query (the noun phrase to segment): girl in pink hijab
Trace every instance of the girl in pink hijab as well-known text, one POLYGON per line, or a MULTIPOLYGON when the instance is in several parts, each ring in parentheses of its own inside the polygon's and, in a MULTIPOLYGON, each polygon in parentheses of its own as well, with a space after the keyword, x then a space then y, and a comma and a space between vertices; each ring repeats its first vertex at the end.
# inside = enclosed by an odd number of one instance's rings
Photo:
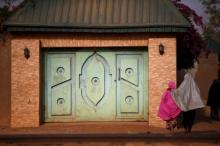
POLYGON ((173 131, 177 124, 176 119, 177 117, 181 112, 180 108, 175 103, 171 94, 172 93, 175 88, 176 90, 176 85, 173 81, 169 81, 167 90, 164 92, 161 98, 158 114, 158 115, 162 120, 166 121, 167 126, 165 127, 168 129, 172 131, 173 131))

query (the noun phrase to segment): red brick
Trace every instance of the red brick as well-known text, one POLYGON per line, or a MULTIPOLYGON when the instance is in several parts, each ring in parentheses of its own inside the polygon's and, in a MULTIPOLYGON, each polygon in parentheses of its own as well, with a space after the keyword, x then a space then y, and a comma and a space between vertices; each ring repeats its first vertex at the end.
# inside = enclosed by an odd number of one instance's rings
POLYGON ((11 127, 39 127, 40 107, 40 63, 40 49, 44 49, 46 47, 69 47, 70 49, 74 47, 113 47, 117 47, 142 46, 148 46, 149 74, 148 81, 148 107, 148 118, 150 126, 157 127, 164 126, 164 122, 157 117, 157 112, 160 99, 162 92, 166 89, 168 80, 172 80, 176 81, 176 41, 175 37, 163 36, 159 38, 152 37, 152 35, 142 34, 125 34, 127 35, 119 34, 115 35, 89 34, 83 35, 47 35, 25 36, 23 35, 17 36, 12 41, 11 47, 12 53, 12 59, 11 57, 12 65, 11 82, 12 86, 11 91, 11 127), (23 51, 25 47, 29 48, 32 56, 27 60, 24 56, 23 51), (158 47, 161 42, 165 47, 165 55, 160 55, 158 51, 158 47))

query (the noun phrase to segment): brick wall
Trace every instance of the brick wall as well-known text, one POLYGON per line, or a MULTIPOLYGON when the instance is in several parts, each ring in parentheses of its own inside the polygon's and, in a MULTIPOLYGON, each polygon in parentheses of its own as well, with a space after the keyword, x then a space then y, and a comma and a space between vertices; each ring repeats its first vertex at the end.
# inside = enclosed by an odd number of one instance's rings
POLYGON ((148 46, 149 50, 149 96, 148 94, 149 102, 149 122, 150 126, 164 126, 164 122, 157 118, 157 111, 161 95, 164 90, 167 86, 167 82, 170 80, 176 80, 176 42, 175 38, 164 37, 158 38, 152 38, 152 37, 148 40, 149 36, 141 34, 125 35, 120 34, 116 35, 99 35, 96 34, 92 35, 73 35, 33 36, 23 36, 21 35, 16 37, 12 41, 12 82, 12 94, 11 98, 12 100, 11 127, 35 127, 39 126, 39 114, 40 110, 39 106, 40 92, 39 88, 40 84, 39 76, 40 72, 39 61, 40 61, 39 54, 39 46, 44 47, 89 47, 128 46, 148 46), (31 55, 30 59, 25 59, 23 54, 23 50, 26 46, 30 49, 31 55), (161 56, 158 52, 158 47, 161 42, 165 47, 165 54, 161 56), (30 37, 33 39, 28 39, 30 37))
POLYGON ((163 92, 167 87, 167 84, 169 80, 177 81, 176 80, 176 39, 174 38, 149 38, 149 90, 149 126, 156 127, 164 127, 165 123, 162 121, 157 117, 157 113, 160 101, 161 96, 163 92), (165 46, 165 51, 164 55, 160 55, 158 51, 158 47, 161 42, 165 46))
POLYGON ((138 34, 140 35, 135 34, 129 35, 131 34, 120 34, 122 35, 116 34, 110 34, 96 35, 98 34, 93 35, 91 34, 81 35, 77 34, 79 35, 72 35, 67 37, 66 35, 59 37, 51 37, 43 38, 41 39, 41 43, 42 47, 116 47, 121 46, 119 47, 138 46, 147 46, 148 42, 148 35, 138 34))
POLYGON ((40 92, 39 85, 40 87, 39 68, 39 40, 27 39, 13 39, 11 42, 11 127, 38 127, 39 125, 39 106, 40 92), (27 60, 24 56, 24 48, 26 47, 29 49, 31 53, 31 57, 27 60))

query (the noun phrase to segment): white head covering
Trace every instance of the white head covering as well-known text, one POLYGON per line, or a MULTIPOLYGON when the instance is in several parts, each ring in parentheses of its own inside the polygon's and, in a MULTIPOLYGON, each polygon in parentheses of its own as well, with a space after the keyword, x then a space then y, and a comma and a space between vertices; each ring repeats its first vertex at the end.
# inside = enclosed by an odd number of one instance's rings
POLYGON ((205 106, 202 100, 200 95, 200 91, 194 80, 196 73, 198 69, 198 63, 196 60, 194 63, 194 68, 188 69, 184 71, 186 72, 183 81, 177 89, 172 92, 172 96, 174 99, 174 100, 179 107, 182 111, 187 111, 195 109, 204 107, 205 106))

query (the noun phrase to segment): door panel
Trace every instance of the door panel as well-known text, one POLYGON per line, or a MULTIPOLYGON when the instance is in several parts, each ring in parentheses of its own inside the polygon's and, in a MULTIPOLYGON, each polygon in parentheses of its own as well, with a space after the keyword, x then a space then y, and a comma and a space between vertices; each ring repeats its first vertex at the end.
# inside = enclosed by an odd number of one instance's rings
POLYGON ((46 111, 45 117, 45 121, 50 122, 69 121, 73 121, 75 114, 75 84, 74 75, 75 77, 74 70, 74 58, 75 60, 74 54, 50 53, 48 53, 46 57, 47 57, 46 76, 47 80, 46 85, 46 90, 45 107, 46 111))
POLYGON ((71 96, 72 98, 71 93, 72 86, 71 83, 67 83, 67 84, 57 86, 52 88, 51 91, 52 92, 51 97, 51 104, 52 102, 51 109, 51 115, 54 116, 61 115, 59 116, 66 115, 70 115, 72 114, 71 107, 72 109, 71 105, 72 101, 71 96))
MULTIPOLYGON (((91 107, 96 108, 100 102, 104 100, 105 97, 107 97, 110 89, 111 83, 111 75, 109 65, 106 59, 98 53, 95 52, 84 61, 81 69, 80 80, 80 84, 82 96, 86 103, 90 105, 91 107)), ((79 56, 81 55, 79 54, 78 54, 79 56)))
POLYGON ((98 52, 89 51, 85 52, 76 52, 77 69, 77 73, 80 77, 79 82, 79 89, 77 93, 77 101, 76 105, 77 111, 77 121, 114 121, 115 117, 115 104, 116 102, 114 97, 115 95, 115 85, 113 79, 116 76, 113 74, 115 71, 114 64, 115 54, 112 52, 98 52))
POLYGON ((120 86, 120 112, 123 114, 138 114, 139 112, 139 91, 127 84, 123 84, 123 82, 120 86))
POLYGON ((55 57, 51 57, 51 76, 52 76, 51 80, 52 86, 56 86, 56 85, 71 79, 71 58, 67 57, 57 57, 53 56, 55 57))
POLYGON ((143 121, 147 119, 147 82, 146 78, 147 74, 147 59, 146 51, 127 51, 127 52, 107 50, 103 51, 99 50, 95 50, 81 49, 81 50, 73 53, 57 52, 50 52, 46 53, 45 78, 46 83, 45 94, 45 122, 60 122, 83 121, 143 121))
POLYGON ((119 61, 121 61, 120 64, 120 73, 119 77, 126 82, 128 82, 136 86, 138 86, 139 82, 138 72, 139 70, 139 61, 137 57, 136 59, 136 55, 135 57, 124 57, 124 58, 119 61))
POLYGON ((117 85, 117 118, 135 118, 135 120, 143 120, 144 114, 144 107, 145 109, 144 98, 143 90, 144 88, 142 83, 143 81, 143 73, 144 69, 143 64, 144 56, 141 54, 130 54, 127 53, 123 54, 118 54, 117 57, 117 78, 118 76, 117 85))

